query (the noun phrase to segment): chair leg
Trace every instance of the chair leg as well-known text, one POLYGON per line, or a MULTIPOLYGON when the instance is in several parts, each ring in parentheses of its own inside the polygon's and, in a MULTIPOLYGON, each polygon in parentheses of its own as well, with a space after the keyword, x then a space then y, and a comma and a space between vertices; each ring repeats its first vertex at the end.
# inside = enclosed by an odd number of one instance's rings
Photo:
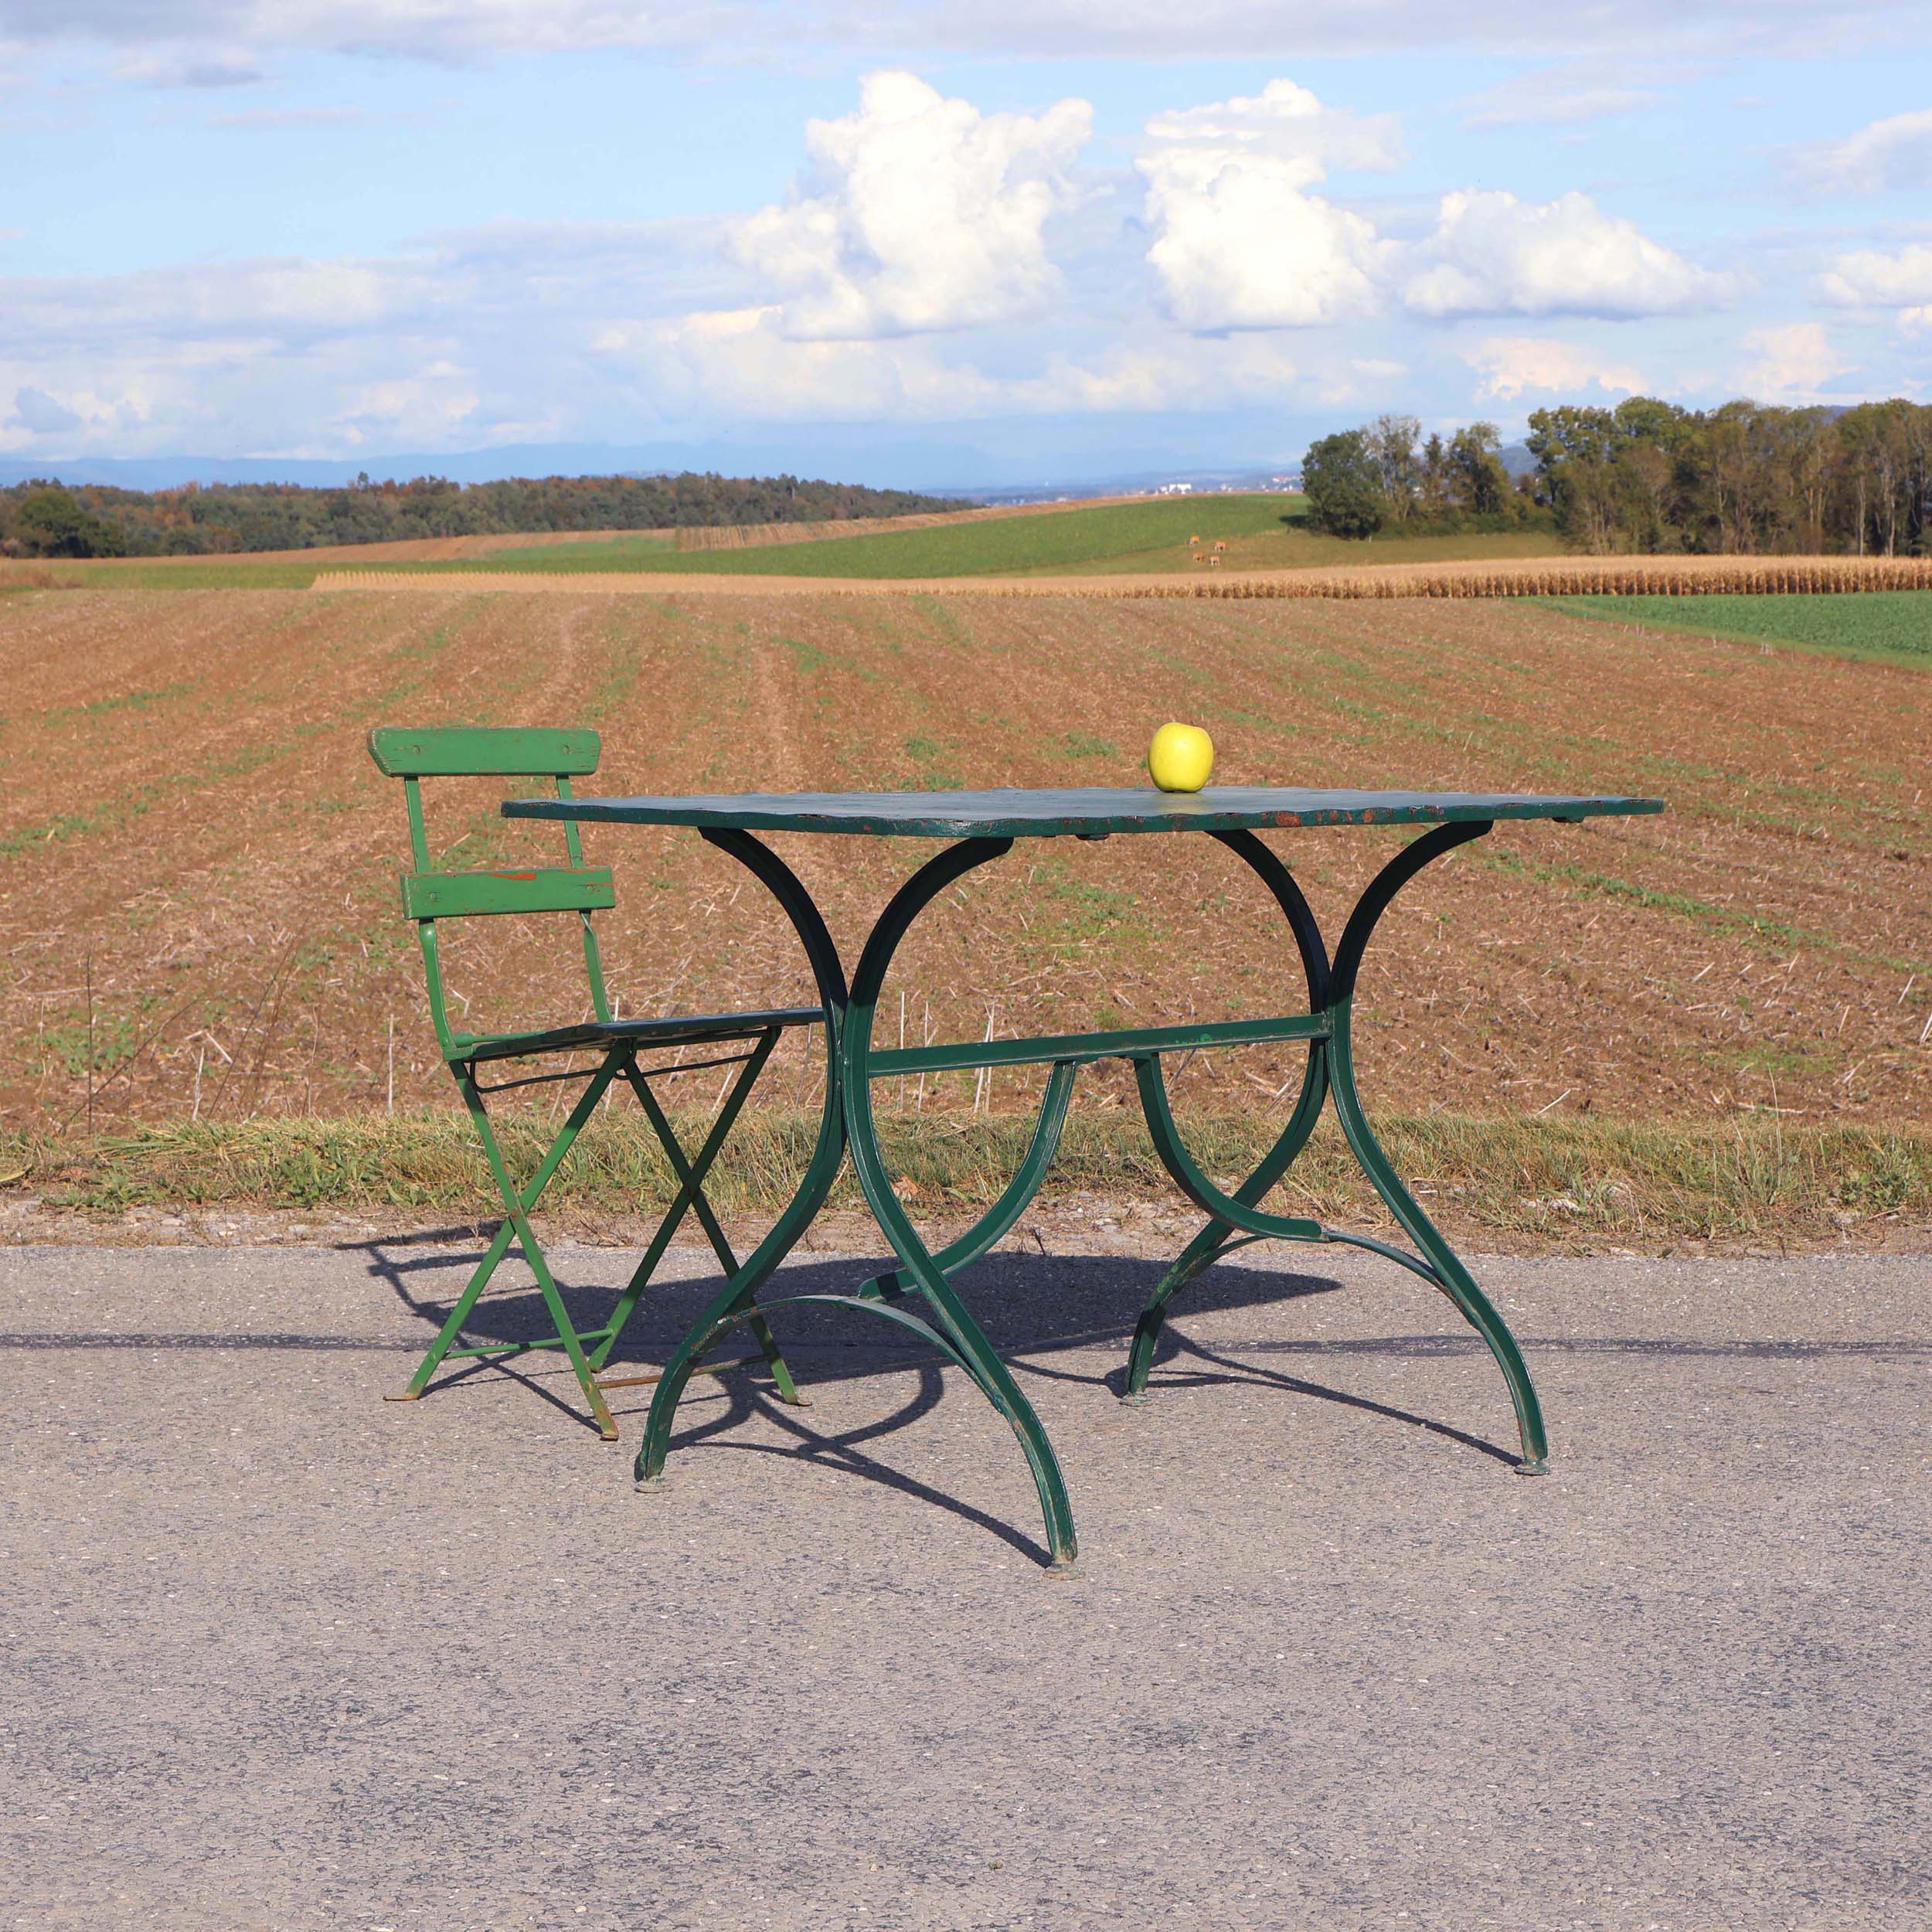
POLYGON ((452 1308, 440 1331, 417 1366, 405 1389, 384 1397, 391 1401, 413 1400, 419 1398, 461 1334, 480 1296, 507 1251, 514 1230, 510 1222, 505 1219, 452 1308))
MULTIPOLYGON (((459 1337, 476 1303, 504 1257, 516 1231, 514 1221, 506 1217, 405 1389, 385 1399, 404 1401, 419 1398, 459 1337)), ((519 1194, 524 1212, 532 1209, 603 1096, 617 1070, 614 1055, 594 1073, 546 1155, 519 1194)), ((461 1074, 455 1076, 474 1118, 481 1115, 480 1095, 474 1102, 461 1074)), ((493 1172, 502 1174, 501 1161, 492 1161, 493 1172)), ((486 1153, 492 1144, 485 1128, 486 1153)))
MULTIPOLYGON (((728 1281, 736 1277, 740 1265, 702 1189, 702 1183, 777 1042, 776 1029, 763 1034, 728 1095, 717 1120, 695 1158, 687 1156, 662 1106, 633 1061, 624 1072, 679 1180, 680 1188, 645 1257, 614 1311, 611 1333, 600 1345, 593 1359, 599 1368, 607 1359, 687 1209, 695 1212, 728 1281)), ((746 1324, 770 1371, 778 1399, 791 1406, 810 1406, 798 1390, 771 1330, 762 1315, 753 1315, 746 1324)))
POLYGON ((526 1207, 534 1202, 617 1069, 617 1056, 613 1054, 599 1070, 531 1184, 529 1202, 512 1181, 474 1079, 459 1074, 458 1084, 478 1131, 527 1264, 535 1276, 561 1342, 604 1440, 616 1440, 618 1432, 539 1246, 527 1222, 526 1207))

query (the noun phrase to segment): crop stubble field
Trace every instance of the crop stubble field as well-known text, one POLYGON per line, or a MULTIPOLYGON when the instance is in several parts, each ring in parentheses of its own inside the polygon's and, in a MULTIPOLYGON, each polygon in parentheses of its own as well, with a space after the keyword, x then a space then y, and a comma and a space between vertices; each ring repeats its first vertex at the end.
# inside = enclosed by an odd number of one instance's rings
MULTIPOLYGON (((1909 669, 1628 630, 1520 603, 1204 603, 476 594, 453 583, 438 594, 44 592, 0 600, 7 978, 0 994, 0 1126, 82 1121, 160 1121, 329 1114, 449 1100, 430 1046, 413 939, 397 913, 400 797, 367 761, 362 740, 378 721, 593 722, 607 738, 600 787, 614 791, 1134 783, 1148 730, 1172 714, 1209 726, 1227 781, 1661 793, 1672 808, 1662 819, 1503 828, 1439 868, 1386 920, 1364 980, 1365 1085, 1389 1108, 1685 1121, 1922 1122, 1932 1094, 1932 924, 1924 677, 1909 669)), ((913 934, 881 1012, 910 1040, 1213 1017, 1293 1003, 1292 959, 1243 874, 1206 841, 1120 837, 1100 845, 1021 846, 913 934)), ((756 888, 689 834, 591 828, 591 856, 618 868, 605 952, 627 1012, 799 998, 803 968, 756 888)), ((565 931, 491 920, 461 935, 454 980, 474 1021, 580 1017, 565 931)), ((848 946, 926 847, 810 838, 782 841, 848 946)), ((1175 1086, 1199 1113, 1270 1112, 1296 1063, 1260 1047, 1187 1063, 1175 1086)), ((1277 840, 1332 921, 1397 837, 1325 830, 1277 840)), ((451 866, 527 856, 543 831, 502 822, 487 784, 450 790, 434 833, 451 866)), ((955 1074, 887 1104, 970 1111, 975 1077, 955 1074)), ((813 1066, 794 1049, 776 1071, 774 1103, 809 1103, 813 1066)), ((1001 1073, 985 1104, 1004 1114, 1038 1090, 1026 1074, 1001 1073)), ((1128 1098, 1120 1072, 1096 1069, 1082 1092, 1104 1109, 1128 1098)))

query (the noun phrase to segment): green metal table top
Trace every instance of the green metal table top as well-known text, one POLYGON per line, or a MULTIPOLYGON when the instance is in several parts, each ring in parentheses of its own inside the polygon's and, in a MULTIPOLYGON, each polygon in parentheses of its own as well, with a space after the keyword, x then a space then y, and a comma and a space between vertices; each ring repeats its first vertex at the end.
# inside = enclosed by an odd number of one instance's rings
POLYGON ((1008 789, 886 793, 807 793, 520 799, 505 801, 502 810, 509 817, 776 832, 791 831, 934 838, 1096 837, 1116 833, 1284 828, 1342 825, 1432 824, 1513 819, 1579 820, 1592 816, 1654 814, 1663 809, 1662 800, 1641 797, 1431 793, 1257 787, 1212 787, 1193 794, 1168 794, 1149 788, 1008 789))

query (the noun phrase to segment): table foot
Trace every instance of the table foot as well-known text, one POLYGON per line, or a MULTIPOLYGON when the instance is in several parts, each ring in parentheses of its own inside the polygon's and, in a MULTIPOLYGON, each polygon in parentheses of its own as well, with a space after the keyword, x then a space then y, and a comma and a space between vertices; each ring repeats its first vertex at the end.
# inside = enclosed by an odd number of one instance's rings
POLYGON ((1512 1473, 1520 1476, 1543 1476, 1549 1473, 1547 1460, 1540 1458, 1532 1461, 1526 1459, 1519 1461, 1514 1466, 1512 1473))

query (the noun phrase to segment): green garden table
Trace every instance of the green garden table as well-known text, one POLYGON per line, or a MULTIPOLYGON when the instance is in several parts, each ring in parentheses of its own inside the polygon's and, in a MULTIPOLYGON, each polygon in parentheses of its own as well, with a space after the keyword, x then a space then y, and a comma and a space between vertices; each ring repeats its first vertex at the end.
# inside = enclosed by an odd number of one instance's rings
POLYGON ((1414 1272, 1448 1297, 1486 1342, 1505 1378, 1516 1413, 1525 1475, 1546 1468, 1546 1437, 1536 1391, 1510 1331, 1398 1174, 1366 1120, 1355 1080, 1352 1012, 1359 970, 1377 922, 1399 890, 1432 861, 1509 820, 1562 820, 1661 811, 1658 799, 1222 787, 1182 796, 1143 788, 519 799, 504 803, 506 817, 692 828, 759 879, 793 923, 813 971, 824 1018, 826 1091, 815 1148, 793 1201, 680 1342, 658 1385, 636 1465, 640 1483, 662 1476, 676 1407, 692 1371, 737 1326, 774 1306, 805 1301, 859 1308, 914 1331, 964 1370, 1016 1432, 1037 1487, 1052 1563, 1070 1564, 1077 1549, 1073 1516, 1056 1454, 1033 1408, 970 1312, 952 1278, 1012 1228, 1040 1186, 1056 1150, 1079 1067, 1107 1058, 1131 1063, 1152 1141, 1168 1175, 1206 1221, 1152 1291, 1131 1342, 1124 1400, 1141 1400, 1166 1311, 1174 1296, 1223 1253, 1260 1240, 1341 1243, 1372 1251, 1414 1272), (1306 1010, 1257 1019, 880 1050, 873 1043, 877 998, 896 949, 923 908, 961 876, 1007 854, 1018 840, 1181 832, 1212 836, 1253 869, 1280 910, 1299 957, 1306 1010), (879 1145, 872 1110, 872 1083, 910 1074, 1023 1064, 1052 1069, 1028 1151, 1009 1185, 975 1226, 935 1253, 926 1245, 900 1202, 879 1145), (1307 1043, 1300 1096, 1267 1155, 1232 1192, 1217 1186, 1189 1153, 1172 1117, 1162 1063, 1170 1053, 1284 1040, 1307 1043), (849 982, 824 918, 797 875, 756 835, 775 832, 948 841, 893 896, 866 940, 849 982), (823 1206, 849 1151, 866 1202, 901 1264, 852 1294, 755 1298, 823 1206), (1332 954, 1289 866, 1257 834, 1339 825, 1427 826, 1379 870, 1349 916, 1332 954), (1330 1100, 1347 1143, 1414 1250, 1260 1206, 1301 1151, 1330 1100))

